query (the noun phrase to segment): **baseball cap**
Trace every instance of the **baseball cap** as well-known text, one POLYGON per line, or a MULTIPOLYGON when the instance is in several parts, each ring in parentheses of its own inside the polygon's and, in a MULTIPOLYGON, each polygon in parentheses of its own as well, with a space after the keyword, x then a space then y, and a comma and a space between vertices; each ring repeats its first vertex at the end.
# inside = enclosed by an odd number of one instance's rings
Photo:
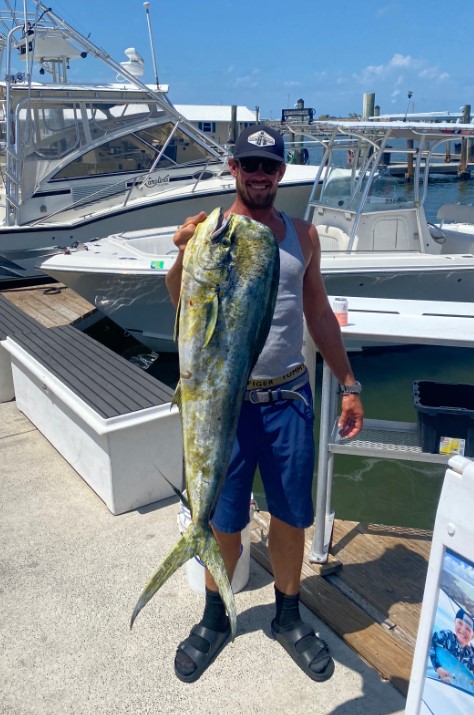
POLYGON ((285 150, 283 137, 279 132, 268 126, 263 124, 259 125, 253 125, 242 130, 236 141, 233 155, 235 159, 239 159, 249 157, 258 157, 272 159, 281 162, 285 162, 285 150))
POLYGON ((455 618, 464 621, 472 630, 473 624, 473 618, 471 614, 467 613, 464 609, 460 608, 456 614, 455 618))

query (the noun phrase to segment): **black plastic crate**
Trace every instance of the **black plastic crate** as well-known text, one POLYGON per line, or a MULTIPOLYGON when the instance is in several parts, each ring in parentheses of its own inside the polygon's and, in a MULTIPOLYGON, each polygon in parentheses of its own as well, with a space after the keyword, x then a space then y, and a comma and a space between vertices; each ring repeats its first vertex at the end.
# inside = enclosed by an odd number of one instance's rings
POLYGON ((441 437, 447 437, 465 439, 464 456, 474 456, 474 385, 443 383, 428 381, 414 381, 413 386, 414 405, 417 411, 422 450, 429 453, 439 453, 441 437))

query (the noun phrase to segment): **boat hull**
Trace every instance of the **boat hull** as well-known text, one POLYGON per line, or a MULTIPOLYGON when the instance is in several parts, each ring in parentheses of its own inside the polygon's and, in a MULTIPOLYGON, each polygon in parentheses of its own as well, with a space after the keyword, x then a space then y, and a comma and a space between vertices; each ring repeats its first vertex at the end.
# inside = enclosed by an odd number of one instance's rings
POLYGON ((92 304, 105 316, 109 318, 126 332, 154 352, 177 352, 177 344, 174 339, 175 309, 171 302, 165 283, 166 272, 162 271, 146 274, 96 272, 92 273, 58 270, 50 270, 51 275, 60 282, 65 284, 92 304))
MULTIPOLYGON (((44 275, 39 266, 46 259, 74 245, 120 232, 176 225, 180 224, 187 216, 192 216, 203 210, 209 213, 218 206, 227 207, 236 193, 233 179, 227 178, 211 189, 183 192, 174 197, 158 195, 155 201, 149 199, 102 213, 96 213, 78 222, 18 227, 0 227, 0 288, 15 282, 44 275)), ((282 180, 278 195, 278 208, 294 216, 304 216, 317 167, 297 167, 310 170, 306 179, 282 180)))
MULTIPOLYGON (((151 350, 158 352, 177 352, 174 336, 175 310, 169 298, 165 283, 165 276, 174 258, 163 254, 162 259, 169 262, 164 270, 151 269, 143 264, 134 269, 133 251, 127 252, 122 245, 122 259, 113 260, 109 247, 101 259, 103 267, 86 267, 88 255, 83 255, 82 265, 74 268, 73 264, 75 256, 58 256, 51 260, 45 268, 50 276, 68 286, 91 303, 114 322, 151 350), (68 258, 73 259, 68 267, 68 258)), ((463 271, 459 266, 454 271, 449 260, 444 261, 439 257, 428 257, 427 262, 431 265, 410 268, 401 266, 385 271, 364 270, 335 272, 334 267, 328 268, 324 256, 322 260, 322 271, 327 293, 331 295, 377 298, 450 301, 471 303, 474 292, 474 256, 470 256, 463 271)), ((350 343, 350 349, 375 346, 350 343)), ((450 259, 458 264, 460 257, 450 259)), ((160 258, 150 254, 150 260, 160 258)))
POLYGON ((454 270, 449 267, 433 270, 428 272, 422 268, 408 271, 390 272, 371 272, 357 271, 349 273, 327 273, 322 270, 327 292, 331 295, 349 296, 388 299, 430 300, 435 301, 473 302, 474 293, 474 259, 472 264, 464 269, 460 268, 454 270))

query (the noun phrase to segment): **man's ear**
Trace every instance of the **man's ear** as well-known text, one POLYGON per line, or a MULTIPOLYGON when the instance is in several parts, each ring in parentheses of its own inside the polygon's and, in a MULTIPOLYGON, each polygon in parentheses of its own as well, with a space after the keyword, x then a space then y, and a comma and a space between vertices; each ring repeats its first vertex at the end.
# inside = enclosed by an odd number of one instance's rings
POLYGON ((228 160, 228 163, 230 171, 233 176, 236 176, 237 172, 237 167, 238 165, 236 160, 231 158, 231 159, 228 160))

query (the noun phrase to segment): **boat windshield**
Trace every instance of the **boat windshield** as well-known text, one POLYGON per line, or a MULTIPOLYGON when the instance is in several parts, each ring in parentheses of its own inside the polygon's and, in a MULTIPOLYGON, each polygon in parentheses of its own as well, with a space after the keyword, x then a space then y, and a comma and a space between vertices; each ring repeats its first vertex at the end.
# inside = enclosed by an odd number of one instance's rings
POLYGON ((153 165, 160 151, 164 148, 164 152, 154 170, 168 169, 178 166, 191 165, 196 162, 201 164, 215 159, 205 148, 194 141, 181 129, 177 129, 168 143, 166 143, 174 127, 174 123, 167 122, 153 126, 112 139, 78 157, 68 164, 55 174, 52 180, 59 180, 69 178, 95 175, 116 174, 132 172, 147 172, 153 165))
POLYGON ((117 98, 103 98, 93 101, 84 99, 59 102, 54 93, 47 98, 41 91, 36 98, 31 99, 28 108, 20 103, 17 114, 17 130, 27 170, 22 172, 22 192, 24 198, 32 194, 44 180, 53 181, 74 178, 147 171, 152 167, 160 151, 165 148, 156 169, 165 169, 178 165, 215 161, 215 156, 202 145, 179 128, 172 133, 176 123, 162 110, 146 101, 135 102, 126 94, 117 92, 117 98))
MULTIPOLYGON (((404 175, 393 175, 389 166, 393 160, 392 147, 384 150, 362 138, 349 139, 337 140, 332 145, 328 145, 326 157, 328 162, 326 175, 318 202, 320 205, 347 211, 362 212, 386 211, 392 208, 412 208, 415 204, 414 182, 405 182, 404 175)), ((396 160, 401 163, 406 162, 406 151, 401 148, 396 160)))

